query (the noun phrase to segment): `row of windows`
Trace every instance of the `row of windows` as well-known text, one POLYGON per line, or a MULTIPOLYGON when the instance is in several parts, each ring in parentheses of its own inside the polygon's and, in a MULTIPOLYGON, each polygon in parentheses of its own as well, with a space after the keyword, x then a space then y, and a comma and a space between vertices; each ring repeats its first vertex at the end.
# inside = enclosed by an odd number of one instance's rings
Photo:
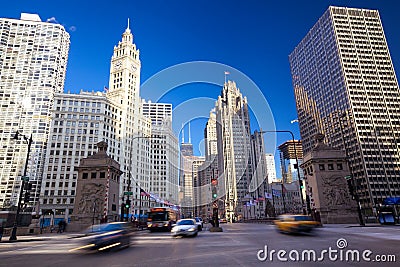
POLYGON ((62 106, 68 105, 66 104, 68 103, 70 105, 78 106, 82 106, 91 107, 89 106, 96 107, 101 107, 102 105, 102 103, 100 102, 93 102, 85 101, 69 100, 67 103, 67 100, 63 100, 59 99, 58 101, 57 99, 57 104, 59 104, 59 106, 62 102, 62 106))
MULTIPOLYGON (((98 141, 98 137, 88 137, 88 138, 85 136, 76 136, 76 141, 81 141, 86 142, 87 139, 90 143, 97 143, 98 141)), ((52 135, 52 141, 61 141, 63 140, 63 136, 61 135, 52 135)), ((64 141, 75 141, 75 136, 65 136, 64 139, 64 141)))
MULTIPOLYGON (((318 167, 320 171, 324 171, 327 170, 331 171, 338 170, 343 170, 343 166, 342 163, 336 163, 336 167, 335 169, 335 164, 331 163, 327 163, 329 164, 318 164, 318 167)), ((313 168, 314 167, 310 166, 303 170, 303 171, 305 175, 313 175, 313 168)))

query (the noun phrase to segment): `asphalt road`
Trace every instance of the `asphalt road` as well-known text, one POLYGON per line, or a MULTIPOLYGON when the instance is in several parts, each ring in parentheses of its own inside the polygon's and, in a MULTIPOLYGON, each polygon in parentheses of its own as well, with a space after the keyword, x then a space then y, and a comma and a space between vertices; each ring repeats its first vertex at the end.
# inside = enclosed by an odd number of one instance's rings
POLYGON ((204 267, 217 266, 323 266, 382 266, 396 266, 400 260, 400 226, 372 227, 346 227, 342 225, 326 226, 309 235, 290 235, 278 233, 273 225, 257 224, 222 224, 224 232, 214 232, 202 231, 196 238, 172 238, 169 233, 150 233, 146 231, 138 232, 132 240, 130 248, 114 251, 83 255, 68 251, 79 245, 76 238, 68 238, 68 235, 54 235, 54 238, 43 241, 20 242, 14 243, 0 243, 0 266, 45 266, 60 267, 64 266, 73 267, 108 266, 112 267, 123 266, 200 266, 204 267), (386 259, 386 262, 377 262, 379 259, 386 259), (396 256, 396 262, 387 262, 395 260, 392 255, 396 256), (359 254, 359 261, 355 260, 359 254))

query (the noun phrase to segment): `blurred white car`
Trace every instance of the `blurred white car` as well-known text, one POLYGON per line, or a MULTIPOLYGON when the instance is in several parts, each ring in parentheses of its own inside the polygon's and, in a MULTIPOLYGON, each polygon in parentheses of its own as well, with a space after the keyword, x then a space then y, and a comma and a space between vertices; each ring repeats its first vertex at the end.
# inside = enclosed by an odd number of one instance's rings
POLYGON ((180 219, 182 220, 178 220, 176 224, 174 224, 172 230, 171 228, 171 233, 173 237, 180 236, 192 236, 194 237, 198 235, 198 226, 195 219, 180 219))

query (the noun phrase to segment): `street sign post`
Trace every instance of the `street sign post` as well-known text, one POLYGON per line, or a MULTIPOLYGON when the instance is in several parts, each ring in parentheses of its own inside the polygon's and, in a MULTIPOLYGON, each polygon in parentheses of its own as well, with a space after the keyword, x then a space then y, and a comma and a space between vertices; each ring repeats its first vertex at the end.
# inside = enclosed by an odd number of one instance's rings
POLYGON ((125 194, 123 195, 133 195, 133 192, 129 191, 127 191, 123 193, 125 194))

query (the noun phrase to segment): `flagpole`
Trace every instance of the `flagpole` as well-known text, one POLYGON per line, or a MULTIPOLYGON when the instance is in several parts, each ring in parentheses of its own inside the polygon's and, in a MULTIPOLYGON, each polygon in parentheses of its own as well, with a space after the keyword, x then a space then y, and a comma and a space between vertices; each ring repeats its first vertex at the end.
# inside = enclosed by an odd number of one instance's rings
MULTIPOLYGON (((273 208, 272 213, 273 217, 276 217, 275 205, 274 200, 274 195, 272 190, 272 204, 273 208)), ((272 189, 272 184, 271 187, 272 189)))
POLYGON ((225 71, 224 74, 224 84, 226 84, 226 79, 227 75, 231 74, 229 73, 231 72, 225 71))
POLYGON ((282 193, 282 197, 283 205, 284 213, 286 213, 285 197, 284 192, 284 188, 283 179, 282 177, 281 189, 282 193))

